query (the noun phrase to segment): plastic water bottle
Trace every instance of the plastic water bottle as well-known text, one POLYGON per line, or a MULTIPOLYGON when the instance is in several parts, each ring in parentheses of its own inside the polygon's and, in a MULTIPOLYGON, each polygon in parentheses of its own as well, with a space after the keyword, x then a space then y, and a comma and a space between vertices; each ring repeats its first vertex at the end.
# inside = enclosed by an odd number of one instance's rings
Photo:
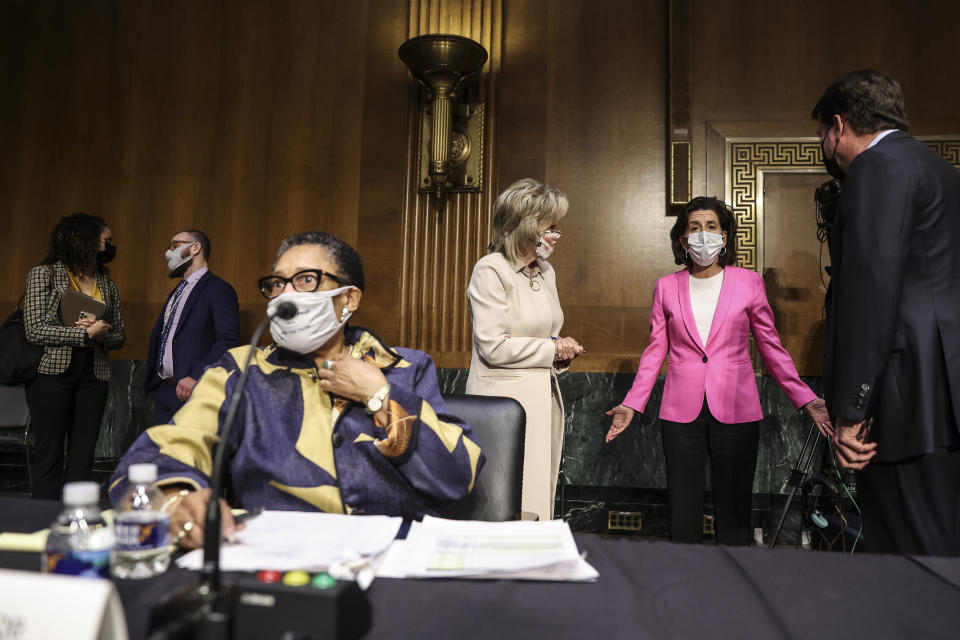
POLYGON ((157 466, 149 463, 129 465, 128 472, 129 486, 115 505, 114 530, 116 541, 112 559, 112 572, 115 577, 136 579, 153 577, 166 571, 170 564, 169 539, 169 516, 164 510, 164 495, 154 484, 157 476, 157 466))
POLYGON ((76 482, 66 484, 63 488, 63 509, 51 526, 42 560, 41 570, 49 573, 106 578, 110 578, 110 556, 114 543, 113 533, 104 520, 98 507, 100 486, 94 482, 76 482))

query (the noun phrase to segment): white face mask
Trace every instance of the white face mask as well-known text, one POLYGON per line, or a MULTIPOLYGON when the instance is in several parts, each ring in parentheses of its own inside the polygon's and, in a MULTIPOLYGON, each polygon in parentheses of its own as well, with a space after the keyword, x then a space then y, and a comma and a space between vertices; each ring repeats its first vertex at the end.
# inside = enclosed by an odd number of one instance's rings
POLYGON ((704 231, 687 234, 687 241, 688 246, 687 250, 691 258, 697 265, 705 267, 712 265, 716 260, 724 246, 723 234, 704 231))
POLYGON ((540 233, 538 242, 535 248, 536 254, 540 259, 547 260, 552 254, 555 248, 556 243, 562 235, 560 232, 548 230, 540 233))
POLYGON ((172 272, 193 259, 193 254, 188 251, 185 257, 181 255, 184 250, 189 248, 196 243, 191 243, 187 245, 183 245, 173 249, 166 251, 164 255, 168 265, 168 271, 172 272))
POLYGON ((297 313, 292 318, 285 320, 275 317, 271 319, 270 332, 275 342, 280 346, 295 352, 306 354, 312 353, 321 347, 335 335, 346 322, 352 314, 345 306, 341 315, 337 319, 332 298, 354 287, 348 286, 326 291, 283 293, 272 299, 268 305, 268 314, 273 313, 278 305, 286 300, 297 306, 297 313))

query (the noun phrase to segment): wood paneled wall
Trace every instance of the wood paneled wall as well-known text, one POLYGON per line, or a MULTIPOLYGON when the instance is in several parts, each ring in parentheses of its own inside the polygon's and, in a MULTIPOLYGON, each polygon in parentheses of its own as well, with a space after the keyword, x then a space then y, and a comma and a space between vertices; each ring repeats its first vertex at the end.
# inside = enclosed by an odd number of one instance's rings
POLYGON ((485 102, 485 164, 483 168, 483 191, 479 193, 448 194, 442 197, 418 191, 417 160, 420 104, 423 99, 419 86, 411 83, 406 164, 402 246, 402 277, 400 285, 400 344, 414 345, 431 353, 440 366, 468 367, 471 344, 470 318, 465 293, 473 265, 484 253, 490 236, 492 203, 496 196, 495 168, 497 161, 497 104, 501 62, 502 12, 501 0, 410 0, 409 37, 434 33, 447 33, 468 37, 484 46, 489 57, 471 92, 471 100, 485 102))
MULTIPOLYGON (((311 228, 333 231, 369 254, 371 299, 380 300, 358 318, 396 317, 397 270, 387 268, 400 252, 381 253, 386 239, 398 237, 407 105, 407 74, 395 51, 407 34, 408 6, 404 1, 315 2, 311 0, 168 2, 104 0, 79 3, 47 2, 4 2, 0 21, 0 84, 5 90, 0 105, 0 196, 10 250, 0 253, 0 300, 17 299, 28 267, 41 260, 49 231, 61 215, 82 209, 105 217, 120 249, 111 269, 120 288, 128 338, 120 357, 144 359, 148 332, 171 286, 162 256, 171 235, 185 228, 202 228, 213 240, 212 269, 233 283, 239 294, 246 334, 261 316, 265 305, 256 290, 256 278, 268 272, 282 237, 311 228)), ((396 328, 388 322, 384 333, 396 337, 396 328)))
MULTIPOLYGON (((162 255, 171 234, 186 227, 204 228, 213 240, 212 267, 239 290, 246 332, 264 312, 254 282, 270 268, 281 238, 305 229, 329 229, 355 244, 366 262, 368 286, 357 320, 392 342, 428 349, 442 366, 465 366, 469 357, 469 320, 464 291, 473 264, 489 240, 489 205, 503 187, 525 175, 549 182, 566 191, 571 206, 553 262, 566 317, 565 333, 581 340, 590 351, 577 365, 580 370, 633 371, 645 343, 654 280, 676 269, 668 245, 666 193, 667 87, 667 0, 85 0, 1 0, 0 10, 0 211, 5 241, 0 257, 0 303, 19 297, 27 269, 41 259, 50 229, 61 215, 83 209, 107 218, 121 250, 111 267, 121 290, 129 341, 119 357, 143 359, 150 328, 170 288, 162 255), (478 87, 487 101, 487 164, 483 194, 450 197, 440 205, 413 189, 418 90, 395 51, 411 35, 441 31, 461 33, 482 42, 491 55, 478 87)), ((960 64, 952 33, 960 18, 960 4, 944 0, 915 5, 893 0, 787 2, 690 0, 694 192, 723 194, 723 136, 811 135, 810 108, 828 82, 847 69, 870 66, 888 70, 902 82, 915 132, 929 134, 960 133, 960 89, 950 75, 960 64)))
POLYGON ((960 21, 960 3, 950 0, 928 0, 920 3, 903 0, 811 0, 792 2, 690 0, 692 13, 693 119, 694 143, 694 191, 722 195, 723 187, 722 151, 711 146, 711 135, 746 137, 784 137, 813 136, 817 132, 809 114, 825 88, 846 71, 868 68, 880 69, 894 76, 902 85, 911 132, 916 135, 960 134, 960 85, 954 79, 960 66, 960 49, 955 45, 957 25, 960 21))
POLYGON ((638 355, 647 342, 649 310, 655 279, 675 269, 667 237, 673 219, 666 216, 665 150, 667 135, 666 75, 667 3, 654 0, 532 0, 507 0, 504 11, 504 57, 501 87, 498 174, 501 188, 526 175, 556 185, 568 195, 570 211, 560 225, 564 233, 551 260, 557 272, 558 289, 565 316, 564 334, 579 339, 589 351, 577 363, 577 369, 635 372, 638 355))

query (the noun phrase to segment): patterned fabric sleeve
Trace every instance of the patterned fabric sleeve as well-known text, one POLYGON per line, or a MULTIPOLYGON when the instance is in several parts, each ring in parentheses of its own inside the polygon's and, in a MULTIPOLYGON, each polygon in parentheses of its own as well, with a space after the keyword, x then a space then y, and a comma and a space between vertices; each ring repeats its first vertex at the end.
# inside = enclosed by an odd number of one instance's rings
POLYGON ((33 344, 49 346, 63 346, 82 347, 86 345, 87 334, 85 329, 77 327, 65 327, 60 324, 56 306, 58 296, 54 295, 53 269, 49 266, 39 266, 31 269, 28 273, 24 303, 24 319, 26 339, 33 344))
POLYGON ((441 396, 433 361, 427 354, 421 354, 412 389, 392 383, 389 398, 390 424, 385 427, 386 437, 375 444, 378 450, 392 461, 412 486, 432 498, 446 501, 459 499, 469 494, 486 459, 470 426, 460 419, 450 414, 441 396))
MULTIPOLYGON (((146 462, 154 463, 158 466, 157 484, 163 486, 180 483, 199 489, 209 487, 214 447, 220 440, 218 432, 227 410, 227 399, 237 381, 238 368, 232 353, 227 353, 213 366, 207 369, 195 387, 188 402, 176 413, 171 424, 153 426, 140 435, 121 460, 110 482, 110 493, 113 500, 122 489, 129 465, 146 462)), ((242 422, 245 409, 245 400, 241 400, 236 421, 242 422)))

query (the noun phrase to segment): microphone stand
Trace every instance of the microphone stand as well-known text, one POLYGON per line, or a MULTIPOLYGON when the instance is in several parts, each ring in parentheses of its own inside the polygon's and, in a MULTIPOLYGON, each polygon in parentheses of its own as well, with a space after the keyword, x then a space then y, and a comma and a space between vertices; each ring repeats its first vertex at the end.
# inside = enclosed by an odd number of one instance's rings
POLYGON ((816 451, 822 437, 816 425, 811 422, 807 435, 788 482, 790 489, 776 527, 768 544, 769 549, 775 548, 792 502, 797 491, 802 485, 808 473, 810 466, 814 459, 816 451), (813 445, 810 449, 811 438, 813 438, 813 445))
POLYGON ((225 640, 230 637, 230 604, 232 600, 230 592, 222 588, 219 564, 222 517, 219 502, 223 490, 225 450, 260 337, 268 324, 275 317, 290 319, 297 313, 297 307, 293 303, 285 302, 278 305, 273 314, 269 314, 258 326, 253 335, 248 353, 237 385, 232 394, 211 471, 211 494, 205 515, 204 532, 204 563, 199 583, 177 592, 151 611, 149 623, 151 640, 194 637, 206 640, 225 640))
POLYGON ((223 492, 224 475, 223 470, 226 445, 238 408, 260 337, 274 315, 286 320, 296 315, 296 308, 292 303, 286 302, 279 305, 275 313, 266 317, 258 326, 254 333, 241 375, 236 388, 231 396, 230 404, 224 422, 224 427, 213 463, 213 475, 211 479, 211 495, 205 515, 204 544, 204 561, 201 576, 200 589, 209 592, 216 592, 221 587, 219 563, 222 515, 219 503, 219 499, 223 492))

